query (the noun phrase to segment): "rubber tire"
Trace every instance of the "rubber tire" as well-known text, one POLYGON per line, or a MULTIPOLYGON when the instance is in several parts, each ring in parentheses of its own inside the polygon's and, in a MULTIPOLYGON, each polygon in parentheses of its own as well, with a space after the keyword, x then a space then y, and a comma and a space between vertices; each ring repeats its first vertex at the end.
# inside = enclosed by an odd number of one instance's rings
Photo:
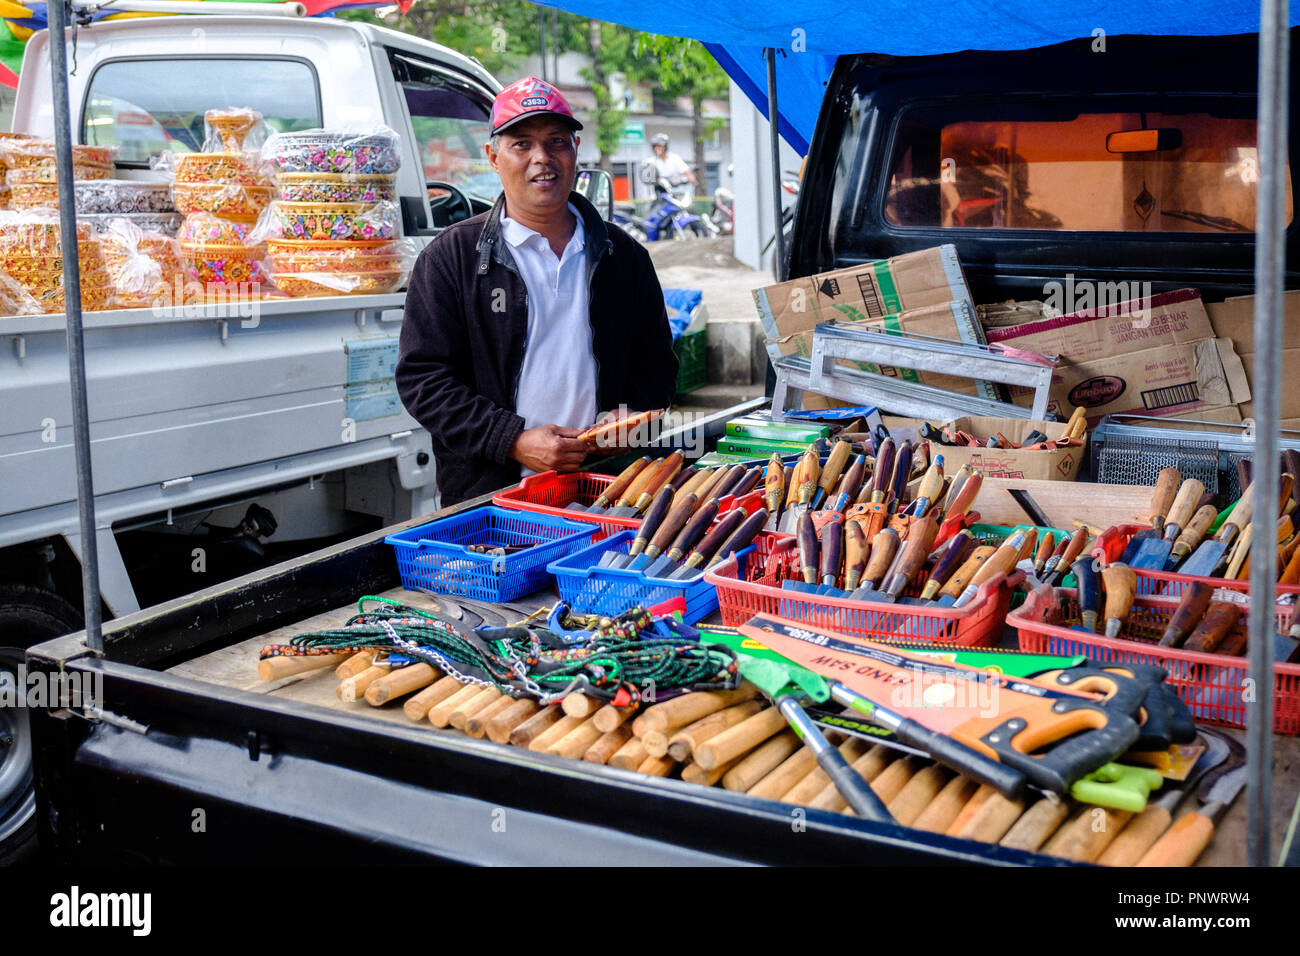
MULTIPOLYGON (((50 591, 29 585, 0 583, 0 633, 6 642, 21 646, 0 647, 0 668, 14 673, 24 658, 25 648, 49 639, 78 630, 82 627, 82 617, 71 604, 50 591)), ((37 831, 34 807, 29 799, 5 801, 0 794, 0 821, 7 815, 22 813, 28 817, 7 840, 0 843, 0 867, 28 861, 34 857, 37 849, 37 831)), ((31 779, 32 770, 29 766, 26 771, 29 794, 33 786, 31 779)))

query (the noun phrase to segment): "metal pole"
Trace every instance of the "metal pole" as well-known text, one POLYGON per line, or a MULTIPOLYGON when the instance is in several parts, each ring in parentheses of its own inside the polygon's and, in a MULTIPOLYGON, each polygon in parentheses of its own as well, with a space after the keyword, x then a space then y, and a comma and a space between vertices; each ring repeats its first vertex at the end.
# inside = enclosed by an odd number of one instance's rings
POLYGON ((780 157, 779 121, 777 99, 776 58, 776 49, 769 47, 764 49, 764 55, 767 61, 767 88, 769 131, 771 157, 773 212, 775 225, 774 252, 775 256, 773 270, 777 282, 786 279, 782 272, 785 260, 785 242, 783 232, 783 218, 780 157))
MULTIPOLYGON (((1286 152, 1289 109, 1289 0, 1261 0, 1258 87, 1258 182, 1256 224, 1254 325, 1256 346, 1253 396, 1257 421, 1253 476, 1255 505, 1267 537, 1260 542, 1270 544, 1279 488, 1280 376, 1285 255, 1286 152)), ((1272 655, 1275 627, 1273 594, 1278 575, 1276 549, 1270 546, 1256 548, 1251 555, 1248 670, 1247 737, 1248 863, 1253 866, 1268 866, 1271 858, 1270 836, 1274 665, 1272 655)))
POLYGON ((65 30, 67 21, 67 0, 50 0, 47 6, 53 97, 55 153, 57 170, 66 318, 66 333, 72 403, 73 429, 81 538, 83 601, 87 647, 98 654, 103 652, 94 495, 93 489, 79 270, 79 248, 77 243, 65 30))

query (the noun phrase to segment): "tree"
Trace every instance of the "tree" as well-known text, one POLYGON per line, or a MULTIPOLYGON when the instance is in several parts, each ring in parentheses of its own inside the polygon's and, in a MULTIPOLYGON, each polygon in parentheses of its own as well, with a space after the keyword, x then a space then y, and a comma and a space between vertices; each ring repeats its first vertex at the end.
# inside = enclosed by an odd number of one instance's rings
POLYGON ((417 0, 404 15, 393 21, 380 19, 371 8, 339 12, 341 17, 385 26, 439 43, 478 60, 493 75, 509 72, 539 47, 538 14, 536 5, 505 0, 417 0))
POLYGON ((613 73, 623 73, 628 84, 635 83, 649 72, 651 64, 640 51, 636 33, 619 25, 593 19, 587 21, 586 49, 592 64, 581 71, 592 92, 596 102, 596 145, 600 152, 601 169, 612 172, 612 156, 621 144, 622 132, 627 112, 626 105, 615 101, 610 89, 610 78, 613 73))
POLYGON ((643 55, 648 54, 654 66, 653 77, 668 98, 689 97, 692 109, 693 166, 701 188, 705 181, 705 143, 726 121, 720 118, 704 119, 703 102, 707 99, 726 97, 729 87, 728 77, 705 47, 696 40, 639 33, 637 46, 643 55))

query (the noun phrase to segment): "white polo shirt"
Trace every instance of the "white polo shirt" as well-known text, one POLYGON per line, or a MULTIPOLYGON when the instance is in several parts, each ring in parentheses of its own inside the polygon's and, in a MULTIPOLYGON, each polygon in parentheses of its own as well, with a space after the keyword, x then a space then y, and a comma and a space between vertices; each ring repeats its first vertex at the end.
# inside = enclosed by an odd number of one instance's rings
POLYGON ((576 221, 576 230, 558 259, 544 236, 501 213, 502 236, 509 245, 528 292, 528 328, 523 364, 516 395, 515 412, 525 419, 525 429, 548 424, 580 428, 593 424, 598 414, 596 365, 592 348, 585 250, 585 232, 581 215, 572 204, 568 206, 576 221))

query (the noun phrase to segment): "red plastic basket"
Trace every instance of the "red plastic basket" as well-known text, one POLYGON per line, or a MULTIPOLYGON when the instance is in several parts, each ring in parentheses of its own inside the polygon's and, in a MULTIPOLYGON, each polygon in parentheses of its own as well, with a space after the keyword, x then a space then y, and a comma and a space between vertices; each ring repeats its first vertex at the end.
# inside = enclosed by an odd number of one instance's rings
MULTIPOLYGON (((1140 663, 1162 666, 1168 672, 1170 681, 1197 721, 1244 728, 1247 704, 1243 698, 1248 674, 1246 658, 1160 647, 1157 642, 1179 602, 1159 597, 1137 597, 1119 638, 1113 638, 1043 621, 1056 602, 1061 603, 1067 621, 1079 619, 1075 589, 1057 588, 1053 597, 1034 591, 1022 607, 1008 616, 1007 623, 1017 629, 1020 649, 1035 654, 1084 655, 1097 662, 1140 663)), ((1274 696, 1275 709, 1274 732, 1292 735, 1300 734, 1300 664, 1280 664, 1275 667, 1274 696)), ((1277 604, 1275 610, 1279 629, 1287 628, 1296 608, 1277 604)))
MULTIPOLYGON (((1021 571, 997 576, 981 586, 975 600, 960 609, 851 600, 782 589, 782 580, 800 580, 798 555, 791 537, 783 536, 770 540, 751 557, 743 579, 738 573, 736 560, 729 559, 709 571, 704 577, 718 589, 720 611, 724 625, 739 626, 757 614, 783 617, 867 639, 886 641, 901 640, 969 646, 992 646, 998 642, 1015 586, 1025 577, 1021 571)), ((918 596, 920 588, 908 587, 903 596, 918 596)))
MULTIPOLYGON (((1191 583, 1200 582, 1248 596, 1250 591, 1249 581, 1214 577, 1204 577, 1151 569, 1135 568, 1137 579, 1136 594, 1177 598, 1191 583)), ((1132 524, 1113 526, 1102 533, 1094 543, 1091 554, 1104 566, 1117 561, 1133 536, 1143 530, 1149 530, 1149 526, 1132 524)), ((1284 595, 1300 595, 1300 585, 1277 585, 1276 594, 1279 599, 1284 595)))

